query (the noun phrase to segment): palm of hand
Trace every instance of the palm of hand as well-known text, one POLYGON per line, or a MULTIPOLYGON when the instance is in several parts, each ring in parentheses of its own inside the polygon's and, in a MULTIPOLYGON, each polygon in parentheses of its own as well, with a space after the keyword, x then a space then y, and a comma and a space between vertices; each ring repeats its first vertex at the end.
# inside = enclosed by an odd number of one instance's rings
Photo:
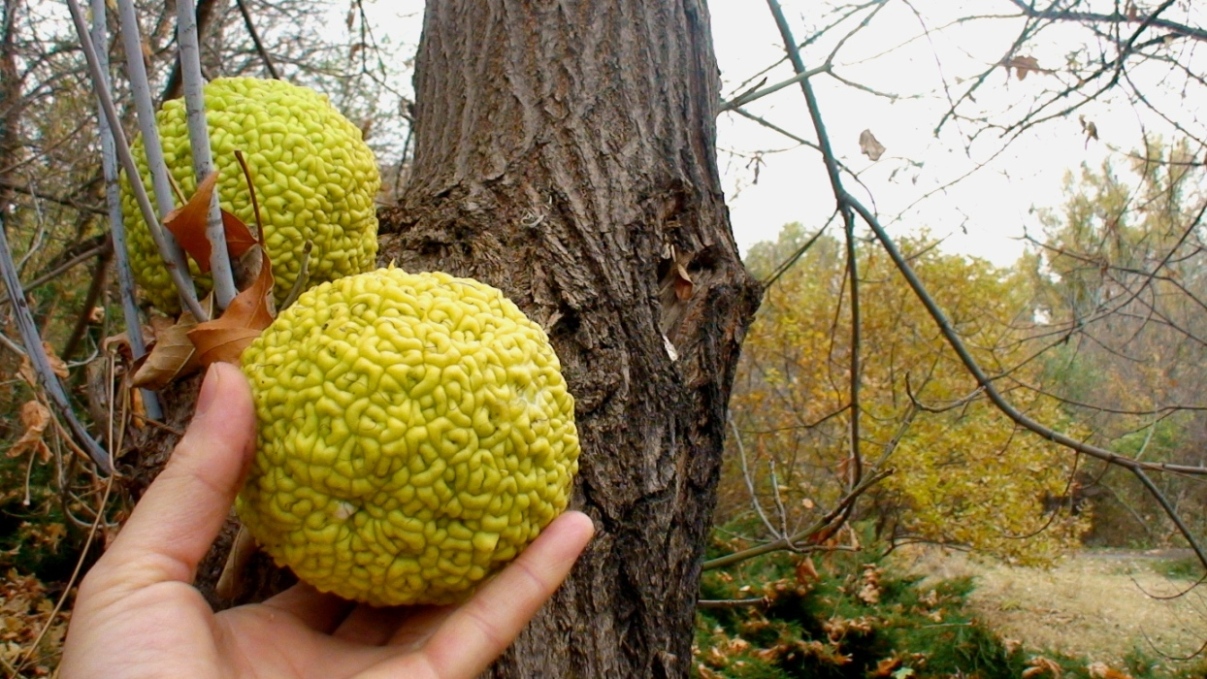
POLYGON ((501 654, 564 579, 594 531, 589 517, 569 511, 550 524, 519 558, 459 606, 375 608, 355 605, 300 584, 260 604, 239 607, 215 614, 191 583, 197 566, 222 525, 250 458, 255 435, 248 383, 235 367, 217 364, 205 378, 192 425, 163 472, 149 488, 118 537, 80 585, 60 669, 60 678, 87 677, 323 677, 403 677, 419 679, 473 678, 501 654))

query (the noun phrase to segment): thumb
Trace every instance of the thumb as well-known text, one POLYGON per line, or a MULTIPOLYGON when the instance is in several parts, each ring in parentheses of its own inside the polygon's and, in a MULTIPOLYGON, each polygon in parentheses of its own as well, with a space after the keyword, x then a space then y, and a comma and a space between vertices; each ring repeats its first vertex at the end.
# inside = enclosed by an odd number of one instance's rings
POLYGON ((113 544, 91 571, 94 580, 118 579, 113 584, 131 590, 166 581, 192 582, 196 568, 221 528, 236 494, 254 449, 255 435, 255 414, 248 382, 236 366, 216 362, 209 368, 200 391, 193 420, 164 469, 146 491, 113 544))

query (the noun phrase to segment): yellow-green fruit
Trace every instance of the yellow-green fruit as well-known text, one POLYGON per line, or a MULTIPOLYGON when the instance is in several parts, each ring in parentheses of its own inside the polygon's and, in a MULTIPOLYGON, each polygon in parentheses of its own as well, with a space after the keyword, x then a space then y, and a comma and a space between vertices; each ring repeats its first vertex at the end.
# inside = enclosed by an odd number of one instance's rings
MULTIPOLYGON (((374 200, 381 183, 374 155, 362 139, 361 132, 317 92, 281 81, 246 78, 221 78, 210 82, 204 90, 214 166, 220 173, 218 189, 221 206, 243 220, 255 232, 256 225, 250 192, 234 152, 242 151, 252 175, 276 285, 275 293, 278 304, 289 293, 300 271, 305 243, 311 241, 308 284, 312 285, 374 268, 377 249, 377 222, 374 200)), ((122 208, 128 225, 131 265, 146 298, 159 309, 170 312, 179 309, 177 294, 131 191, 128 177, 122 176, 122 208)), ((167 102, 156 118, 168 169, 186 196, 193 194, 195 184, 184 103, 178 99, 167 102)), ((149 196, 153 195, 141 136, 132 148, 149 196)))
POLYGON ((409 274, 393 267, 338 279, 309 290, 279 316, 243 354, 243 368, 252 385, 258 422, 258 452, 236 506, 240 519, 269 555, 318 589, 375 605, 454 602, 511 560, 567 505, 579 452, 572 400, 547 335, 495 287, 438 273, 409 274))

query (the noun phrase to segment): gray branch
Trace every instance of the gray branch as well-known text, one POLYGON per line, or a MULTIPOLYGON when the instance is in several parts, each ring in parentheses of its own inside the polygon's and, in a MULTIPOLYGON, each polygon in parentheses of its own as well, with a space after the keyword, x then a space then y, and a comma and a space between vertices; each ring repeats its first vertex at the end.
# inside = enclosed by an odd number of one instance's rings
POLYGON ((94 440, 76 416, 65 391, 55 374, 43 347, 42 341, 26 300, 24 291, 18 276, 5 231, 3 212, 0 212, 0 269, 27 355, 42 387, 51 403, 65 421, 78 442, 101 471, 107 475, 114 473, 109 453, 94 440))

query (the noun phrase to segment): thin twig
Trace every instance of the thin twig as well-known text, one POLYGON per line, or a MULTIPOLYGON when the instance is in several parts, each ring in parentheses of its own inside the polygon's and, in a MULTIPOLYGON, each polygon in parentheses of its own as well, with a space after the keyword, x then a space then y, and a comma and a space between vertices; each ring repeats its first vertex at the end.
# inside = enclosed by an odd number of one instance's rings
MULTIPOLYGON (((35 289, 61 276, 76 266, 99 256, 103 256, 110 251, 111 245, 109 239, 104 239, 100 244, 92 247, 32 279, 25 287, 27 291, 35 289)), ((8 304, 7 299, 0 301, 0 305, 8 304)))
MULTIPOLYGON (((134 0, 118 0, 120 34, 126 59, 126 72, 131 88, 138 123, 159 217, 166 217, 175 207, 171 186, 170 174, 164 157, 142 49, 141 34, 134 0)), ((182 252, 171 233, 160 227, 160 219, 149 220, 148 226, 153 231, 159 227, 164 244, 169 248, 164 256, 187 272, 187 263, 182 252)), ((137 172, 129 175, 131 185, 142 183, 141 174, 137 172)), ((111 121, 111 125, 116 129, 117 121, 111 121)))
POLYGON ((732 99, 721 103, 718 113, 736 109, 815 75, 829 71, 829 65, 796 74, 791 78, 769 86, 740 94, 732 99))
POLYGON ((246 6, 244 0, 236 0, 237 6, 241 14, 256 51, 270 75, 272 79, 279 80, 281 78, 274 65, 272 60, 268 54, 256 29, 251 15, 246 6))
MULTIPOLYGON (((790 536, 731 554, 706 561, 702 565, 703 571, 726 567, 768 553, 791 549, 794 544, 807 540, 839 522, 843 521, 849 510, 860 496, 893 473, 893 469, 885 469, 864 477, 861 484, 847 493, 832 510, 805 529, 797 532, 790 536)), ((793 551, 800 551, 799 547, 793 551)))
POLYGON ((728 418, 735 444, 739 453, 739 460, 743 478, 747 487, 753 507, 770 534, 778 538, 785 537, 772 524, 763 509, 754 485, 753 475, 749 472, 745 448, 735 421, 730 413, 728 418))
MULTIPOLYGON (((24 656, 17 665, 22 668, 31 661, 37 648, 51 627, 55 617, 62 610, 82 572, 88 552, 95 540, 99 525, 104 520, 105 512, 114 484, 114 478, 111 474, 106 480, 103 494, 74 568, 61 594, 36 638, 29 646, 24 656)), ((112 411, 110 413, 107 440, 109 452, 109 466, 112 467, 114 463, 112 451, 120 448, 121 442, 114 435, 112 411)), ((110 380, 109 402, 111 411, 113 401, 112 380, 110 380)))
POLYGON ((34 198, 51 202, 83 212, 100 215, 105 214, 104 210, 97 206, 83 203, 69 197, 52 194, 38 190, 23 184, 19 184, 4 178, 0 178, 0 188, 10 190, 27 195, 34 198))
POLYGON ((871 229, 936 324, 946 340, 967 370, 984 390, 986 395, 999 410, 1017 424, 1047 439, 1072 450, 1128 469, 1149 489, 1204 565, 1207 566, 1207 555, 1177 514, 1148 478, 1146 471, 1168 471, 1199 475, 1207 474, 1205 468, 1142 462, 1077 440, 1043 425, 1020 412, 1001 395, 990 378, 971 354, 951 325, 945 314, 927 290, 874 215, 853 197, 848 197, 851 206, 871 229))

